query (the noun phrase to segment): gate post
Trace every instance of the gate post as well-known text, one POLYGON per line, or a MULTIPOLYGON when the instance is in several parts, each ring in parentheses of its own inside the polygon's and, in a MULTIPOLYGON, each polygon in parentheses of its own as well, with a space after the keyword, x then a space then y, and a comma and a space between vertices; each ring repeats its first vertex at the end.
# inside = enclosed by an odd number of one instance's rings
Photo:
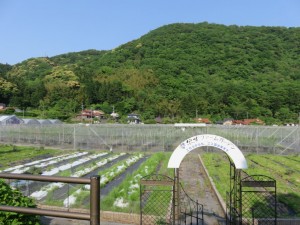
POLYGON ((179 168, 174 168, 174 185, 173 190, 174 202, 174 221, 179 219, 180 215, 180 190, 179 173, 179 168))

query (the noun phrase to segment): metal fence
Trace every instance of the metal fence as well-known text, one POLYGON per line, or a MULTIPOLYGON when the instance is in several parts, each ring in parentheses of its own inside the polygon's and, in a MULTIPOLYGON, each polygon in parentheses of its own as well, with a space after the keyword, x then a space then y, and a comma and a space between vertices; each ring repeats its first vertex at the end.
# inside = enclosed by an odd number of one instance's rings
POLYGON ((121 151, 173 151, 182 141, 193 136, 203 134, 212 134, 221 136, 228 139, 238 146, 244 152, 268 153, 279 154, 285 154, 300 153, 300 126, 291 127, 253 126, 224 126, 220 125, 198 126, 194 126, 154 125, 132 125, 110 124, 61 124, 59 125, 40 125, 36 126, 28 125, 20 125, 0 126, 0 142, 7 144, 32 145, 43 147, 50 147, 64 149, 72 149, 76 150, 83 149, 95 149, 121 151))
POLYGON ((50 176, 45 176, 22 174, 16 174, 0 173, 0 178, 11 179, 33 180, 38 181, 58 182, 84 184, 90 185, 90 214, 84 213, 72 212, 52 210, 48 210, 36 208, 19 207, 15 206, 0 205, 0 211, 12 212, 29 214, 40 215, 53 216, 57 217, 77 219, 84 220, 89 220, 91 225, 100 225, 100 176, 93 176, 89 178, 68 177, 50 176))

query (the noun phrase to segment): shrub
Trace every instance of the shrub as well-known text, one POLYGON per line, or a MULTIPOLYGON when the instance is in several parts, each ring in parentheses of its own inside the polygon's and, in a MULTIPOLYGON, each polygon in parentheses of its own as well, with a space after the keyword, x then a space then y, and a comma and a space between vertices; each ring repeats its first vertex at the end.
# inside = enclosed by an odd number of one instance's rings
MULTIPOLYGON (((28 207, 32 208, 36 207, 36 206, 32 199, 31 199, 27 197, 23 196, 21 192, 17 190, 14 190, 7 184, 2 180, 0 180, 0 205, 14 206, 23 207, 28 207)), ((21 214, 12 212, 6 212, 0 211, 0 224, 3 225, 39 225, 40 223, 39 217, 34 215, 21 214)))

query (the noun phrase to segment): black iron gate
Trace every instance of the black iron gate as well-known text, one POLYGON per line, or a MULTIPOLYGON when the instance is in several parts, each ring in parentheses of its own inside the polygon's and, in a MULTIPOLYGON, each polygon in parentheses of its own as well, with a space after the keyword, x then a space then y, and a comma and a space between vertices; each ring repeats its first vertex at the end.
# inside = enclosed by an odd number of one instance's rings
POLYGON ((182 224, 187 225, 187 224, 192 225, 203 225, 203 205, 192 199, 187 195, 180 183, 180 216, 179 216, 177 224, 184 225, 182 224))
MULTIPOLYGON (((195 224, 200 225, 204 224, 203 217, 203 205, 193 200, 186 194, 179 181, 179 173, 175 168, 174 175, 175 179, 169 177, 164 175, 156 174, 147 176, 142 178, 140 184, 140 207, 141 211, 140 220, 141 225, 163 224, 168 225, 184 225, 188 224, 193 225, 195 224)), ((276 180, 263 175, 254 175, 250 176, 240 169, 236 168, 229 158, 230 164, 230 188, 226 200, 226 224, 231 225, 254 225, 258 224, 271 225, 276 225, 277 221, 277 213, 276 180)))
POLYGON ((242 224, 253 224, 276 225, 277 217, 277 211, 276 188, 276 181, 269 177, 262 175, 253 175, 245 177, 241 181, 241 208, 241 212, 242 224))
POLYGON ((203 205, 193 200, 186 194, 181 185, 178 181, 178 179, 174 179, 164 175, 154 174, 143 177, 140 182, 140 208, 141 212, 140 219, 140 225, 152 225, 156 224, 173 225, 181 225, 192 224, 203 225, 203 205))
POLYGON ((230 164, 230 190, 227 194, 226 199, 226 224, 231 225, 254 225, 258 224, 271 225, 276 225, 277 219, 277 213, 276 180, 266 176, 262 175, 249 175, 243 171, 236 168, 229 158, 230 164))

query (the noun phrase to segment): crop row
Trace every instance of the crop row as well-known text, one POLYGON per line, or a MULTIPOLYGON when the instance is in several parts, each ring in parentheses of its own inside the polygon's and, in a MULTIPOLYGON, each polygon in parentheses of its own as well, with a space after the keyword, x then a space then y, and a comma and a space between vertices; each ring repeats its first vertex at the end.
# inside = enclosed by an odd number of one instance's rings
POLYGON ((101 202, 101 209, 104 210, 116 211, 127 212, 139 212, 140 203, 139 202, 140 192, 140 188, 139 183, 141 178, 147 175, 156 173, 163 174, 171 176, 170 171, 172 170, 167 170, 167 163, 169 158, 169 154, 159 153, 155 153, 148 158, 135 172, 128 176, 126 178, 120 185, 116 187, 106 196, 104 198, 101 202))
MULTIPOLYGON (((95 171, 101 176, 101 188, 104 188, 105 185, 118 177, 122 177, 124 172, 143 157, 143 154, 131 154, 125 159, 118 162, 111 162, 119 157, 125 155, 125 153, 115 154, 109 154, 105 152, 95 154, 91 154, 87 152, 73 152, 67 154, 56 156, 48 157, 25 163, 5 169, 3 172, 18 173, 26 173, 30 171, 34 168, 40 168, 42 175, 66 176, 81 177, 95 171), (109 163, 106 169, 99 169, 102 167, 109 163)), ((157 153, 155 154, 146 156, 146 160, 142 165, 137 167, 132 174, 123 177, 124 181, 120 185, 110 188, 114 190, 105 197, 101 206, 108 209, 116 208, 122 211, 131 207, 128 205, 136 204, 139 200, 139 182, 142 177, 152 173, 168 173, 166 168, 168 157, 163 153, 157 153), (115 198, 111 205, 105 203, 117 192, 119 196, 115 198)), ((54 183, 46 184, 44 183, 36 185, 37 182, 25 182, 19 181, 10 183, 20 189, 31 189, 31 197, 45 204, 63 206, 68 207, 72 206, 77 207, 88 207, 87 200, 88 202, 89 186, 78 185, 70 187, 68 184, 58 183, 54 183)), ((138 206, 135 210, 138 211, 138 206)))
MULTIPOLYGON (((123 160, 104 170, 97 173, 101 176, 100 183, 100 187, 103 188, 106 184, 110 182, 118 176, 122 174, 126 169, 135 163, 144 156, 142 155, 144 154, 135 154, 126 159, 123 160)), ((78 188, 67 198, 63 201, 63 203, 65 207, 69 207, 70 205, 81 206, 86 202, 89 196, 90 185, 85 185, 78 188)))

